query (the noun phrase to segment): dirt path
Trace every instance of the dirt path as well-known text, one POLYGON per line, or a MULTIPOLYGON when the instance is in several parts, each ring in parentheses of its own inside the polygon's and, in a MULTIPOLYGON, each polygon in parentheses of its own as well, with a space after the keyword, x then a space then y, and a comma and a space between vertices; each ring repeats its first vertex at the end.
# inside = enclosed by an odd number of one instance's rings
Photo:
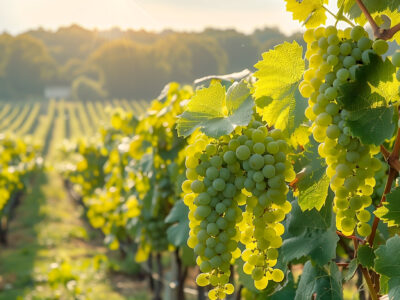
POLYGON ((133 280, 127 275, 116 274, 109 271, 123 268, 125 264, 120 261, 107 259, 107 251, 102 242, 101 237, 89 228, 82 218, 82 208, 69 199, 63 185, 62 180, 58 174, 52 172, 47 174, 41 174, 35 179, 35 183, 27 192, 16 211, 16 218, 10 223, 9 244, 8 248, 0 248, 0 300, 45 299, 73 299, 118 300, 127 299, 134 300, 149 299, 146 290, 146 283, 133 280))

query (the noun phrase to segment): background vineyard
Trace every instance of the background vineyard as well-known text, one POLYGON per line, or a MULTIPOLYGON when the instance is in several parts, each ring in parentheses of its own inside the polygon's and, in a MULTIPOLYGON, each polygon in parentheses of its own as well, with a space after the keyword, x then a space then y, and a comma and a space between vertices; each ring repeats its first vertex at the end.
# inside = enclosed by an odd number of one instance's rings
POLYGON ((43 154, 47 155, 50 148, 54 149, 62 143, 64 139, 75 139, 89 137, 96 135, 100 126, 108 122, 110 117, 110 112, 115 109, 121 109, 125 111, 132 111, 138 116, 143 113, 148 105, 147 100, 134 100, 116 99, 101 101, 88 101, 82 102, 78 101, 56 100, 41 100, 26 102, 20 101, 0 101, 0 133, 30 138, 33 142, 43 146, 43 154))

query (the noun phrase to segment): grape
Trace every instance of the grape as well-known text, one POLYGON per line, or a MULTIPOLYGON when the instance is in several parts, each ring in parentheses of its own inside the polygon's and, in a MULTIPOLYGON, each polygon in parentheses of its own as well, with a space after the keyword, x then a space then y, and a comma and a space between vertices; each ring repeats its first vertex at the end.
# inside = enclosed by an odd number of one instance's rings
POLYGON ((362 54, 362 60, 364 64, 369 64, 370 62, 370 54, 373 54, 373 51, 369 49, 367 50, 365 50, 362 54))
POLYGON ((363 27, 361 26, 355 26, 351 31, 351 39, 355 40, 356 41, 360 40, 364 35, 365 37, 365 31, 363 27))
POLYGON ((249 148, 245 145, 240 145, 236 150, 236 155, 238 159, 243 161, 248 159, 250 156, 250 152, 249 148))
MULTIPOLYGON (((339 70, 338 70, 336 74, 337 78, 342 81, 346 81, 349 77, 350 76, 350 72, 347 69, 343 68, 339 70)), ((333 98, 335 98, 334 96, 333 98)))
POLYGON ((347 68, 349 68, 356 64, 356 59, 352 56, 346 56, 343 60, 343 66, 347 68))
POLYGON ((398 51, 394 53, 392 57, 392 63, 395 65, 393 66, 400 67, 400 52, 398 51))
POLYGON ((257 170, 261 169, 264 165, 264 157, 259 154, 254 154, 250 157, 249 162, 250 166, 255 170, 257 170))
POLYGON ((379 55, 381 55, 385 54, 388 50, 389 47, 387 42, 383 40, 379 39, 375 41, 374 40, 372 47, 375 52, 379 55))
POLYGON ((284 278, 284 273, 279 269, 274 269, 272 275, 272 280, 276 282, 281 282, 284 278))

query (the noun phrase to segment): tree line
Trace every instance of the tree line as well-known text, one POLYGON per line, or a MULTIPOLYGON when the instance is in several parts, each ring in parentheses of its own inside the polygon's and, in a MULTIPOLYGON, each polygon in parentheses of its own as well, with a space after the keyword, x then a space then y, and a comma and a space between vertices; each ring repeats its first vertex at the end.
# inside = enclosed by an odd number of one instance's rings
POLYGON ((152 98, 156 96, 155 91, 160 90, 165 83, 172 81, 190 83, 195 79, 210 74, 221 74, 239 71, 245 68, 252 69, 253 62, 260 58, 261 53, 286 40, 295 40, 302 44, 304 43, 300 32, 288 37, 276 28, 257 29, 252 34, 244 34, 232 29, 224 30, 208 28, 201 32, 179 32, 168 30, 158 33, 141 30, 123 30, 116 28, 107 31, 89 30, 76 25, 62 27, 55 31, 41 29, 31 30, 16 36, 5 33, 0 35, 0 98, 8 99, 42 98, 45 87, 54 86, 71 86, 72 97, 83 100, 91 98, 125 98, 129 99, 152 98))

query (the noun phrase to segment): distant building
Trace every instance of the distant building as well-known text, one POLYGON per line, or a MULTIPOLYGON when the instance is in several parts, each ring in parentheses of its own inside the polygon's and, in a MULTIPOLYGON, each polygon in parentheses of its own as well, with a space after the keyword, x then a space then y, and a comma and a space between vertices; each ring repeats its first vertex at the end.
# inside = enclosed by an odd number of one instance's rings
POLYGON ((71 97, 71 88, 68 86, 46 86, 44 90, 44 95, 46 99, 70 99, 71 97))

